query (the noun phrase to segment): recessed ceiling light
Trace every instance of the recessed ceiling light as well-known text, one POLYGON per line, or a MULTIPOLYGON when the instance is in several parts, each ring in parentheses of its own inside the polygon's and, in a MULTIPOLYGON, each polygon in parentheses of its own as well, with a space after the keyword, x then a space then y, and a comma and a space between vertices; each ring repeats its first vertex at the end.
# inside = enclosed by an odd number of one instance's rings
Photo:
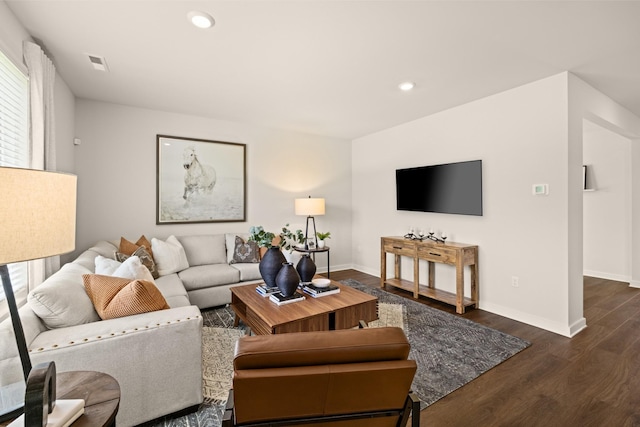
POLYGON ((400 84, 399 83, 399 88, 403 91, 408 91, 412 90, 415 86, 415 83, 411 82, 404 82, 400 84))
POLYGON ((199 28, 206 29, 211 27, 216 23, 212 16, 204 12, 196 11, 192 11, 187 14, 188 18, 193 25, 199 28))

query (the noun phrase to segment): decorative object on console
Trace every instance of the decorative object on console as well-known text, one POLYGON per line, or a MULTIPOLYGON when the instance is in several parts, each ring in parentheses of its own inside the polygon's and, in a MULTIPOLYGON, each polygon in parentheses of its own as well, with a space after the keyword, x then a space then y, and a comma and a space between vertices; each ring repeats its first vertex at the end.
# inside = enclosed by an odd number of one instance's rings
POLYGON ((301 283, 309 283, 313 278, 316 272, 317 268, 314 262, 308 254, 303 254, 296 267, 296 269, 300 277, 301 283))
POLYGON ((425 235, 424 231, 420 230, 418 234, 416 235, 412 227, 409 232, 402 237, 409 239, 421 241, 426 240, 430 240, 434 241, 438 243, 445 243, 447 236, 446 232, 443 231, 440 238, 436 237, 433 229, 430 229, 429 233, 425 235))
POLYGON ((301 198, 295 199, 295 215, 307 215, 305 237, 305 249, 309 249, 309 220, 313 222, 313 240, 315 244, 314 248, 317 247, 317 240, 315 219, 314 216, 319 215, 325 215, 325 202, 324 198, 312 198, 310 196, 307 198, 301 198))
POLYGON ((316 232, 316 235, 318 239, 318 243, 317 248, 321 249, 325 247, 325 240, 330 238, 331 232, 316 232))
POLYGON ((162 135, 157 135, 157 187, 156 224, 163 224, 217 222, 243 222, 246 217, 246 144, 162 135), (222 197, 214 197, 214 192, 222 197), (216 170, 221 172, 218 177, 216 170))
MULTIPOLYGON (((0 228, 3 233, 0 243, 0 275, 16 339, 16 343, 22 366, 25 383, 32 367, 7 264, 43 258, 70 252, 75 249, 76 192, 77 178, 73 175, 46 171, 0 167, 0 191, 6 203, 0 204, 0 228)), ((14 416, 18 414, 21 408, 5 408, 14 416)))
POLYGON ((281 267, 275 278, 276 285, 282 294, 286 297, 293 295, 297 289, 300 282, 300 277, 293 264, 289 262, 284 262, 281 267))

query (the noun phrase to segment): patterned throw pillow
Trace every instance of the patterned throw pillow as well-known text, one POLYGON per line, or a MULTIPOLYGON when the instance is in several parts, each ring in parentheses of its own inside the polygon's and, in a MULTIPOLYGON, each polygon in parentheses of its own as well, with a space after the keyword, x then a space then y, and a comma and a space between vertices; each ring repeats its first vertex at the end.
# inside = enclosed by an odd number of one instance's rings
POLYGON ((90 274, 84 274, 82 279, 87 294, 91 300, 100 318, 104 320, 166 309, 170 308, 162 294, 153 283, 143 280, 132 280, 123 278, 90 274))
POLYGON ((255 241, 249 241, 245 242, 241 237, 237 236, 235 238, 235 245, 233 251, 233 258, 231 263, 258 263, 260 260, 259 249, 255 241))
POLYGON ((146 248, 148 252, 153 260, 153 255, 151 243, 144 235, 142 235, 134 244, 123 237, 121 237, 118 252, 122 253, 126 255, 132 255, 138 248, 142 246, 146 248))
POLYGON ((159 277, 159 273, 155 262, 153 258, 144 246, 140 246, 131 254, 127 254, 119 252, 115 252, 115 257, 118 262, 123 262, 131 256, 138 256, 143 265, 148 268, 152 275, 155 280, 159 277))

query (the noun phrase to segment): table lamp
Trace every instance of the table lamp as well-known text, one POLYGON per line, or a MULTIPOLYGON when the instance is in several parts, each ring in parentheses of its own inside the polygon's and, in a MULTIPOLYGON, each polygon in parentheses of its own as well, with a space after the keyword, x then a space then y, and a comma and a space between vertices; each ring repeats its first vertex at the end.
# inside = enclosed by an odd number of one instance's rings
POLYGON ((317 247, 317 243, 316 228, 314 216, 317 215, 325 215, 325 202, 324 198, 312 198, 310 196, 307 198, 301 198, 295 199, 295 215, 307 215, 305 237, 305 249, 309 249, 308 242, 309 221, 313 221, 313 233, 316 249, 317 247))
POLYGON ((23 330, 19 315, 7 264, 43 258, 73 251, 75 247, 76 195, 77 177, 73 175, 46 171, 5 167, 0 167, 0 193, 4 201, 0 205, 0 229, 3 233, 0 237, 0 274, 15 336, 24 376, 25 383, 31 370, 31 363, 23 330))

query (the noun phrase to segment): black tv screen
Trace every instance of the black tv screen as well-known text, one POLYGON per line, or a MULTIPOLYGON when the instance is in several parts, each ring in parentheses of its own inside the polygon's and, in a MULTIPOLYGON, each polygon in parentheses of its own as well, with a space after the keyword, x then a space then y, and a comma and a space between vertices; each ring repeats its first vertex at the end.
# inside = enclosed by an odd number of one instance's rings
POLYGON ((482 197, 482 160, 426 166, 396 170, 396 184, 397 210, 432 212, 482 216, 483 212, 482 197))

